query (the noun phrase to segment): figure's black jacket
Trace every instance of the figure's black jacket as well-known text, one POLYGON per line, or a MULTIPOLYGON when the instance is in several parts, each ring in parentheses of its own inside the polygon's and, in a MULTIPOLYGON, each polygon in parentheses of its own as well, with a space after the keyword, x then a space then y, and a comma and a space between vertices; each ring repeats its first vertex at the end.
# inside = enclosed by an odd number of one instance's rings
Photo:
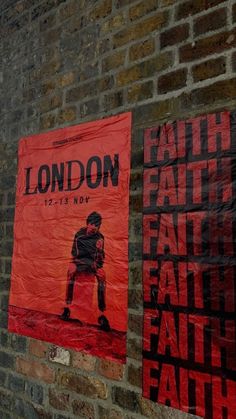
POLYGON ((89 235, 85 233, 87 231, 86 227, 80 229, 75 235, 73 244, 72 248, 72 252, 73 262, 76 263, 77 271, 82 272, 84 271, 92 273, 96 273, 97 269, 103 267, 104 260, 105 256, 104 249, 104 236, 99 232, 94 233, 89 235))

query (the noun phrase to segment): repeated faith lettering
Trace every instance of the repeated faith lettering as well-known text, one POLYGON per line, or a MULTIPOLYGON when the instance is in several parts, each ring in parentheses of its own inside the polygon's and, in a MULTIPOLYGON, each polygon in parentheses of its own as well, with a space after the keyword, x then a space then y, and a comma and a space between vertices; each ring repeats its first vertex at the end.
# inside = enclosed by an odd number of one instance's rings
POLYGON ((230 266, 226 265, 222 266, 209 264, 199 264, 195 262, 181 262, 165 261, 143 260, 143 267, 144 293, 144 303, 149 303, 155 306, 157 304, 168 304, 168 306, 179 306, 183 308, 187 307, 200 310, 205 309, 213 311, 220 311, 222 316, 224 312, 231 313, 235 312, 235 272, 235 266, 230 266))
POLYGON ((210 417, 216 419, 221 419, 225 417, 228 419, 235 419, 236 405, 236 382, 203 372, 195 371, 191 369, 179 368, 173 365, 151 360, 143 359, 144 374, 143 378, 145 382, 143 396, 159 403, 165 404, 174 408, 179 409, 188 413, 190 412, 204 418, 210 417), (211 393, 211 399, 208 397, 211 393))
POLYGON ((227 112, 223 112, 218 114, 213 114, 184 121, 178 121, 176 125, 176 132, 174 128, 174 124, 166 124, 158 129, 146 129, 145 135, 144 164, 150 163, 157 164, 167 160, 175 160, 179 158, 186 157, 186 141, 189 136, 193 138, 191 150, 193 156, 200 156, 202 153, 202 146, 201 135, 203 123, 205 124, 206 138, 206 144, 203 145, 207 147, 207 153, 214 153, 218 151, 229 151, 231 148, 230 121, 230 114, 227 112), (187 129, 190 134, 187 134, 187 129))
POLYGON ((220 214, 206 211, 195 212, 172 214, 150 214, 143 216, 143 230, 144 234, 143 241, 143 250, 144 254, 159 255, 163 255, 167 254, 185 256, 189 255, 198 256, 217 256, 221 254, 225 256, 234 256, 233 233, 233 214, 230 210, 220 214), (207 229, 209 234, 205 235, 206 229, 207 229))
POLYGON ((166 356, 174 362, 175 358, 181 360, 189 360, 195 368, 200 366, 195 364, 207 364, 207 368, 212 367, 220 368, 224 367, 230 371, 236 371, 235 344, 235 335, 236 329, 235 320, 230 320, 194 314, 180 313, 169 311, 153 309, 145 309, 144 314, 144 326, 143 347, 144 351, 150 352, 152 356, 166 356), (224 353, 224 360, 222 363, 222 353, 224 353))
POLYGON ((185 164, 148 168, 144 169, 144 187, 143 202, 144 208, 149 207, 157 207, 169 205, 173 206, 180 205, 208 203, 224 203, 232 199, 233 195, 232 180, 232 159, 227 157, 225 158, 192 162, 185 164))

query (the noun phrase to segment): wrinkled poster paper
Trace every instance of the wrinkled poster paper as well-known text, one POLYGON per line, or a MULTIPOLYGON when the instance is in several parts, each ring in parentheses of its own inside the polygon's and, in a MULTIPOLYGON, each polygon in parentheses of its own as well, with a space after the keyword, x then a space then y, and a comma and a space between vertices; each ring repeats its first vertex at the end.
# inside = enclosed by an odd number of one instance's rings
POLYGON ((14 250, 12 267, 9 316, 9 330, 13 332, 50 342, 58 345, 83 351, 109 359, 125 362, 126 350, 128 270, 128 220, 130 157, 131 114, 128 113, 93 122, 49 132, 43 134, 21 139, 19 147, 19 159, 14 230, 14 250))
POLYGON ((208 419, 236 419, 236 345, 235 328, 236 228, 236 209, 235 205, 236 187, 236 112, 231 113, 226 111, 183 121, 179 121, 145 130, 144 139, 144 190, 143 213, 143 272, 144 306, 143 363, 143 396, 149 399, 208 419))

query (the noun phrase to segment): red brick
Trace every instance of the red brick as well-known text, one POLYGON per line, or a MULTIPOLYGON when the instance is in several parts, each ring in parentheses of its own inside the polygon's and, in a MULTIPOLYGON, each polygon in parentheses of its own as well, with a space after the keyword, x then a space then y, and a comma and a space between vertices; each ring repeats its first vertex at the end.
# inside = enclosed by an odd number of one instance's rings
POLYGON ((31 339, 29 343, 29 353, 37 357, 41 358, 45 358, 47 355, 48 345, 47 343, 42 341, 36 340, 31 339))
POLYGON ((194 82, 196 82, 215 77, 221 74, 224 74, 226 70, 226 66, 225 59, 224 57, 220 57, 220 58, 209 60, 194 66, 193 65, 192 72, 194 82))
POLYGON ((122 379, 124 375, 124 366, 121 364, 120 364, 107 360, 100 359, 99 361, 98 368, 98 373, 103 376, 110 379, 119 381, 122 380, 122 379))
POLYGON ((72 373, 61 372, 58 377, 59 383, 61 386, 69 390, 74 391, 78 393, 94 399, 98 398, 103 399, 107 399, 108 395, 108 390, 106 384, 100 380, 92 376, 86 376, 71 374, 72 373))
POLYGON ((210 31, 216 30, 226 25, 227 21, 227 13, 226 8, 222 8, 213 12, 195 19, 194 24, 194 28, 193 26, 195 36, 206 33, 210 31))
POLYGON ((165 31, 160 34, 160 44, 161 48, 174 45, 180 43, 185 40, 189 37, 189 24, 184 24, 172 28, 165 31))
POLYGON ((156 10, 157 10, 158 6, 158 0, 144 0, 129 9, 129 17, 131 21, 135 20, 142 17, 142 16, 146 16, 147 14, 156 10))
POLYGON ((225 1, 226 0, 189 0, 179 5, 178 6, 176 12, 176 18, 177 20, 185 18, 189 16, 189 15, 193 15, 201 12, 217 5, 225 1))
POLYGON ((49 389, 49 404, 53 407, 58 410, 66 410, 69 406, 69 394, 61 393, 54 389, 49 389))
POLYGON ((73 355, 72 361, 72 365, 74 368, 78 368, 86 371, 91 372, 95 370, 96 362, 96 358, 95 358, 90 355, 85 354, 78 352, 74 352, 73 355))
POLYGON ((158 91, 160 94, 164 94, 170 91, 177 90, 186 86, 187 76, 187 70, 185 69, 181 69, 176 71, 171 72, 159 77, 158 82, 158 91))
POLYGON ((37 361, 28 360, 21 358, 17 358, 16 363, 16 371, 21 374, 41 380, 47 383, 53 383, 55 378, 55 374, 54 371, 45 364, 40 363, 37 361))
POLYGON ((114 35, 113 40, 114 48, 119 47, 137 39, 142 38, 147 35, 154 31, 159 30, 167 24, 168 20, 168 12, 159 12, 153 16, 146 19, 141 22, 127 28, 121 31, 114 35))
POLYGON ((180 62, 187 62, 202 58, 212 54, 223 52, 227 50, 236 46, 236 27, 232 31, 215 34, 209 37, 199 40, 194 44, 188 44, 180 48, 179 52, 180 62))
POLYGON ((152 38, 139 42, 135 44, 130 47, 129 56, 130 61, 134 61, 145 57, 151 55, 155 50, 155 42, 153 38, 152 38))
POLYGON ((93 405, 92 404, 82 400, 74 400, 72 404, 73 412, 74 414, 80 416, 78 417, 83 417, 89 419, 94 419, 95 417, 95 410, 93 405))

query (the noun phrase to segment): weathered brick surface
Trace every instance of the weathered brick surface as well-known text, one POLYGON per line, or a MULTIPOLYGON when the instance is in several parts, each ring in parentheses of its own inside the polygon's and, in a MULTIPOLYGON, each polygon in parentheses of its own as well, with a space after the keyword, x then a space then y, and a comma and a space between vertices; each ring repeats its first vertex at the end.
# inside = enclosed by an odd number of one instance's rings
POLYGON ((95 410, 93 404, 82 400, 74 400, 72 404, 73 412, 75 415, 86 418, 93 419, 95 418, 95 410))
POLYGON ((142 281, 142 201, 143 129, 166 121, 191 117, 207 112, 235 107, 236 39, 235 27, 236 19, 236 1, 209 0, 5 0, 0 2, 1 27, 0 68, 0 281, 0 419, 74 419, 78 417, 97 419, 171 418, 176 419, 190 418, 189 415, 158 405, 141 397, 142 375, 142 322, 143 304, 142 281), (130 197, 129 254, 129 305, 127 346, 128 362, 126 366, 73 351, 59 354, 53 345, 7 332, 9 295, 13 233, 18 139, 23 136, 103 117, 131 110, 133 115, 130 197))
POLYGON ((138 23, 137 24, 123 30, 114 35, 113 40, 114 48, 119 47, 131 41, 133 41, 143 37, 149 34, 154 31, 158 30, 166 24, 168 20, 168 14, 163 12, 155 15, 143 21, 142 24, 138 23))
POLYGON ((104 111, 108 111, 115 108, 120 108, 123 104, 123 91, 121 90, 118 91, 110 94, 106 94, 104 97, 103 101, 104 111))
POLYGON ((98 369, 98 373, 103 376, 107 378, 109 378, 113 380, 118 380, 118 381, 122 380, 122 379, 124 375, 124 366, 121 364, 116 363, 108 360, 100 360, 99 362, 98 369))
POLYGON ((129 383, 133 385, 134 386, 141 387, 142 385, 142 370, 140 366, 138 366, 138 367, 132 364, 128 366, 128 379, 129 383))
POLYGON ((155 50, 155 40, 152 38, 141 42, 139 42, 131 46, 129 53, 129 57, 130 61, 134 61, 140 59, 141 59, 152 54, 155 50))
POLYGON ((33 339, 30 339, 29 344, 29 353, 30 353, 35 356, 41 358, 45 358, 47 353, 48 348, 48 344, 42 341, 37 340, 33 339))
POLYGON ((184 24, 182 25, 176 26, 161 33, 160 38, 160 42, 161 48, 174 45, 179 43, 187 39, 189 35, 189 24, 184 24))
POLYGON ((72 365, 74 368, 78 368, 84 370, 88 372, 94 371, 95 369, 96 363, 96 359, 90 355, 78 352, 75 352, 74 354, 73 352, 72 365))
POLYGON ((140 413, 139 405, 138 402, 138 398, 137 394, 133 391, 127 390, 120 387, 114 387, 116 386, 113 387, 112 396, 113 402, 119 406, 126 409, 130 410, 135 413, 140 413))
POLYGON ((102 61, 102 68, 103 72, 108 72, 108 71, 123 65, 124 63, 125 58, 126 54, 126 51, 121 51, 117 52, 113 53, 115 54, 110 55, 102 61))
POLYGON ((69 406, 69 399, 70 397, 68 393, 60 393, 56 390, 50 389, 49 392, 49 404, 55 408, 59 410, 66 410, 69 406))
POLYGON ((155 11, 158 7, 158 0, 152 0, 146 1, 144 0, 129 9, 129 16, 131 21, 135 20, 141 17, 146 15, 150 12, 151 12, 155 11))
POLYGON ((195 19, 193 28, 195 36, 200 35, 206 33, 210 31, 216 30, 226 25, 227 21, 227 12, 226 8, 222 8, 213 12, 195 19))
POLYGON ((91 398, 95 398, 106 399, 108 395, 107 385, 102 381, 94 377, 90 376, 75 375, 70 373, 61 373, 58 378, 58 382, 65 388, 86 396, 91 398))
POLYGON ((94 8, 89 17, 90 17, 91 20, 95 20, 98 19, 103 18, 110 14, 112 10, 112 0, 103 0, 98 6, 94 8))
POLYGON ((188 44, 180 48, 180 62, 188 62, 211 55, 216 53, 220 53, 228 49, 235 47, 236 43, 236 29, 229 32, 222 32, 218 33, 206 38, 204 38, 192 44, 188 44))
POLYGON ((186 85, 187 77, 187 71, 186 69, 182 69, 167 74, 160 77, 158 81, 158 92, 162 94, 165 93, 182 88, 186 85))
POLYGON ((190 0, 186 1, 186 2, 179 4, 176 10, 176 18, 178 19, 182 19, 187 17, 190 15, 194 15, 222 3, 222 0, 206 0, 208 1, 202 0, 193 0, 195 1, 190 0))
POLYGON ((225 101, 234 99, 236 94, 236 78, 231 79, 217 82, 209 86, 202 88, 194 90, 191 95, 193 103, 196 104, 202 105, 203 104, 208 104, 212 102, 212 100, 216 102, 220 102, 222 103, 225 101))
POLYGON ((236 71, 236 55, 235 51, 232 55, 232 68, 235 73, 236 71))
POLYGON ((215 77, 226 72, 226 64, 224 56, 219 58, 205 61, 204 62, 197 65, 193 66, 192 71, 193 78, 195 82, 201 81, 206 79, 215 77))
POLYGON ((153 82, 151 81, 149 81, 145 83, 139 83, 135 84, 131 87, 128 90, 128 102, 131 103, 142 101, 142 100, 150 98, 153 96, 153 82))
POLYGON ((172 55, 169 51, 168 53, 163 53, 156 57, 133 66, 128 69, 121 71, 117 76, 117 82, 118 86, 124 86, 133 82, 144 78, 151 77, 159 71, 164 70, 170 66, 172 62, 172 55))
POLYGON ((102 419, 124 419, 125 415, 120 411, 116 409, 112 409, 104 408, 103 406, 99 406, 99 412, 98 410, 99 418, 102 419))
POLYGON ((232 16, 233 22, 236 22, 236 3, 234 3, 232 7, 233 8, 232 11, 232 16))
POLYGON ((36 361, 32 361, 21 358, 17 358, 16 363, 16 370, 18 373, 41 380, 46 383, 50 383, 54 382, 55 374, 53 370, 48 366, 45 364, 40 363, 36 361))
POLYGON ((25 388, 26 393, 28 397, 32 402, 42 405, 44 401, 45 397, 44 396, 44 391, 43 386, 33 382, 27 382, 25 388))
POLYGON ((115 30, 116 31, 120 29, 124 26, 126 21, 125 16, 123 12, 116 14, 115 16, 110 19, 105 21, 101 26, 101 32, 105 34, 110 34, 108 33, 115 30))

